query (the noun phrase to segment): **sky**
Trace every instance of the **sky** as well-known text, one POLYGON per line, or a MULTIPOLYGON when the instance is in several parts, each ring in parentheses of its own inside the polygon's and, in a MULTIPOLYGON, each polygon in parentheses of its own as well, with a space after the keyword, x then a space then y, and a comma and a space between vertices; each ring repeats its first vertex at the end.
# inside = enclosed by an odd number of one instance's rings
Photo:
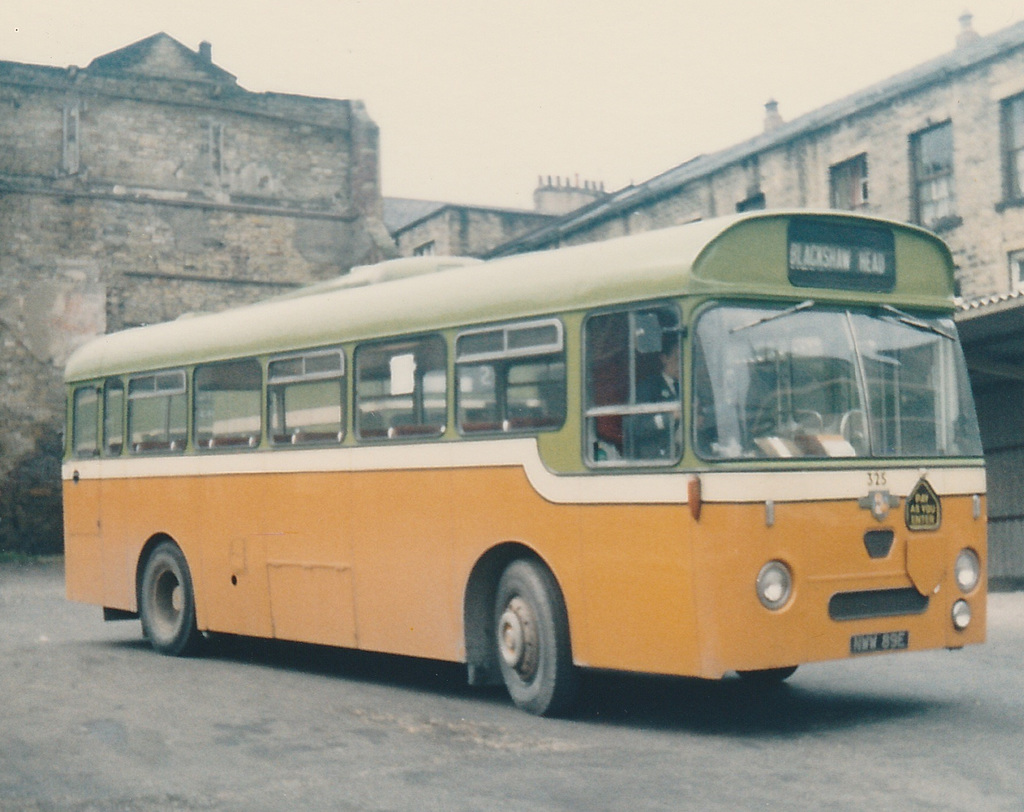
POLYGON ((0 0, 0 60, 57 66, 87 66, 90 60, 162 31, 195 50, 203 40, 211 42, 213 61, 250 90, 363 101, 380 130, 382 194, 469 204, 532 208, 532 194, 540 176, 602 182, 608 191, 644 181, 700 154, 711 153, 752 137, 762 130, 765 102, 774 98, 788 120, 951 50, 965 9, 972 13, 974 30, 985 36, 1024 19, 1019 0, 544 0, 81 0, 0 0))

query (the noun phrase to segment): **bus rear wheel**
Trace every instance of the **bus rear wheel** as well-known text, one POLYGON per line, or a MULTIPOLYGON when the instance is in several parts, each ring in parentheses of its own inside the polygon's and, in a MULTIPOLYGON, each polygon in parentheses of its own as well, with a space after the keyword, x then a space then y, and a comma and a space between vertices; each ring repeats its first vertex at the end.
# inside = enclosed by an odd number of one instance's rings
POLYGON ((171 541, 163 541, 153 550, 146 562, 140 587, 139 609, 144 635, 158 652, 173 656, 187 656, 196 652, 203 639, 197 628, 193 585, 187 562, 179 547, 171 541))
POLYGON ((500 578, 496 592, 494 636, 498 661, 504 682, 513 701, 520 708, 534 714, 550 716, 567 713, 576 698, 578 679, 572 658, 567 615, 561 593, 551 573, 539 563, 524 559, 511 562, 500 578))

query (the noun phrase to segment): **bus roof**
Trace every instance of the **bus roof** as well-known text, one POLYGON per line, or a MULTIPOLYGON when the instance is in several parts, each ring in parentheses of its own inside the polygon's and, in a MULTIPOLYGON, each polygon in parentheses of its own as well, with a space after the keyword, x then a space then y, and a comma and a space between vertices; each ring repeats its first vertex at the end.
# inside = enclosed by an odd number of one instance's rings
MULTIPOLYGON (((750 273, 750 267, 785 265, 785 238, 787 222, 795 218, 872 223, 902 235, 896 245, 915 244, 927 252, 928 265, 940 267, 940 275, 899 284, 893 294, 874 296, 882 301, 897 295, 901 302, 936 308, 952 309, 952 260, 944 243, 928 231, 891 221, 826 212, 761 211, 730 216, 562 249, 511 256, 482 263, 464 258, 400 259, 378 265, 249 306, 214 313, 183 316, 174 321, 121 331, 97 338, 77 350, 68 361, 64 377, 71 382, 115 374, 295 350, 387 335, 406 334, 660 297, 693 294, 742 296, 807 297, 813 291, 788 287, 785 272, 750 273), (773 256, 767 245, 781 245, 773 256)), ((822 297, 846 300, 872 298, 848 291, 822 291, 822 297)))

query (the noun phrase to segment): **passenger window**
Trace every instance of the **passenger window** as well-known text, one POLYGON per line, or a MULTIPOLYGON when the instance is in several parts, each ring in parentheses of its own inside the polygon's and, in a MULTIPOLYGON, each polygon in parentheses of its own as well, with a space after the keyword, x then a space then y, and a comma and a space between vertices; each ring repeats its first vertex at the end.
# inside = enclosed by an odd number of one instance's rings
POLYGON ((194 377, 195 405, 195 445, 200 449, 253 448, 259 445, 261 430, 261 408, 262 378, 260 364, 254 358, 202 366, 196 369, 194 377))
POLYGON ((447 397, 446 349, 444 340, 438 336, 421 338, 359 347, 356 353, 356 429, 360 439, 396 439, 408 436, 435 436, 444 433, 447 420, 447 397))
POLYGON ((339 350, 327 350, 294 355, 271 360, 268 366, 268 414, 270 439, 274 445, 289 445, 339 443, 344 439, 344 354, 339 350))
POLYGON ((91 385, 75 389, 73 399, 72 434, 73 452, 76 457, 86 457, 97 456, 99 452, 98 437, 99 401, 99 389, 91 385))
POLYGON ((138 454, 164 452, 181 452, 185 450, 187 435, 187 406, 186 379, 184 371, 170 371, 136 376, 130 379, 128 385, 128 418, 132 452, 138 454))
POLYGON ((124 441, 123 408, 124 404, 124 384, 119 378, 111 378, 106 381, 103 392, 104 403, 103 412, 103 452, 105 456, 117 456, 121 454, 124 441))
POLYGON ((563 331, 561 323, 556 320, 545 320, 461 333, 456 340, 456 366, 459 430, 465 433, 532 431, 559 428, 565 420, 566 386, 563 331))
POLYGON ((662 305, 592 315, 585 323, 586 380, 585 407, 586 457, 590 465, 667 465, 676 463, 682 456, 681 393, 681 330, 678 310, 674 306, 662 305))

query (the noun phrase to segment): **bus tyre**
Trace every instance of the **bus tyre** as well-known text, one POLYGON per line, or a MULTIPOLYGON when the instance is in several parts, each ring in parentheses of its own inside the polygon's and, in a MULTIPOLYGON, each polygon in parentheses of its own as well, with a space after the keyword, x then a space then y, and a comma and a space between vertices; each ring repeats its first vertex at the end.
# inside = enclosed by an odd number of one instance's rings
POLYGON ((197 628, 193 585, 186 559, 177 545, 169 541, 163 541, 153 550, 146 563, 140 587, 139 608, 143 633, 156 651, 173 656, 186 656, 196 653, 203 638, 197 628))
POLYGON ((752 686, 759 687, 768 687, 780 685, 797 671, 797 666, 789 666, 775 668, 737 672, 741 679, 752 686))
POLYGON ((508 566, 498 583, 495 608, 495 640, 498 661, 504 682, 513 701, 520 708, 536 715, 552 716, 566 713, 574 702, 577 690, 577 673, 573 665, 566 609, 558 586, 550 572, 540 564, 527 560, 516 560, 508 566))

